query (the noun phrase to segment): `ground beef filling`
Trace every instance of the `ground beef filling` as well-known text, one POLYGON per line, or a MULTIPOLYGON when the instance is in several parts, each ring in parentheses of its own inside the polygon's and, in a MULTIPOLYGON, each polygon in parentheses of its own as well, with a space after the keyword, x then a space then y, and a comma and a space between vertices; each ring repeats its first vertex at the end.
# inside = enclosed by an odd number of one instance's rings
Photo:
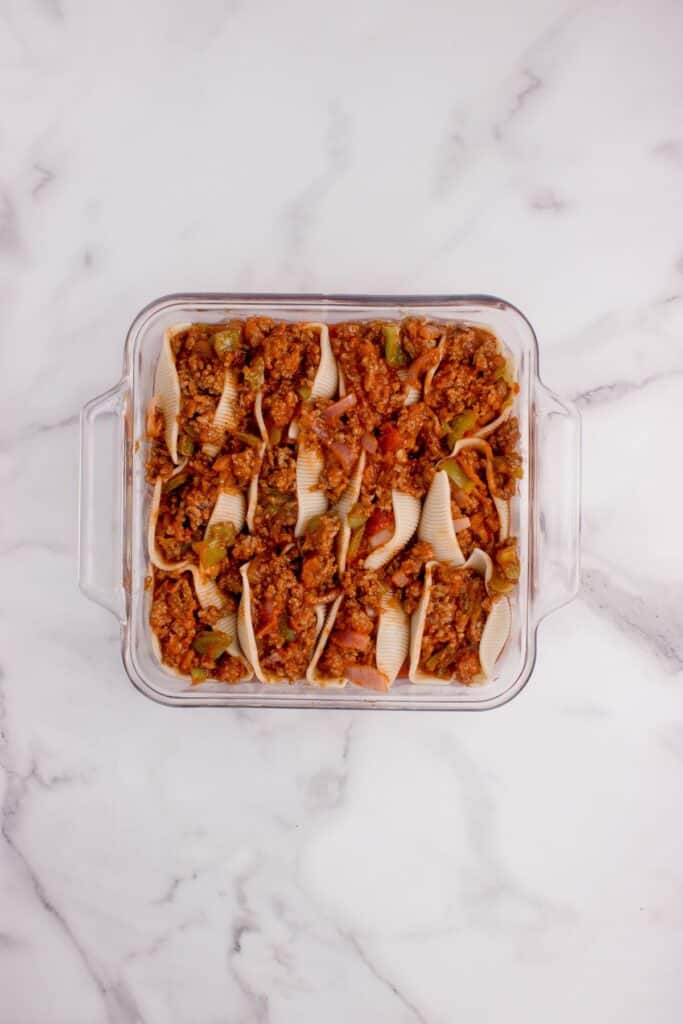
POLYGON ((184 468, 165 478, 163 482, 156 531, 156 542, 167 561, 179 561, 185 559, 196 562, 197 558, 192 545, 202 540, 217 497, 220 477, 213 469, 212 460, 199 452, 190 458, 184 468))
POLYGON ((434 555, 432 547, 428 543, 418 540, 414 537, 403 550, 392 559, 383 570, 383 578, 398 598, 405 612, 410 615, 416 610, 423 590, 424 568, 427 562, 433 559, 434 555))
POLYGON ((227 653, 225 648, 233 638, 212 628, 223 613, 236 610, 236 604, 228 599, 222 609, 213 608, 201 610, 187 573, 174 577, 157 570, 154 577, 153 599, 150 620, 151 626, 158 639, 164 663, 181 673, 192 677, 193 682, 202 682, 208 677, 229 683, 237 682, 244 674, 244 666, 240 660, 227 653))
POLYGON ((299 428, 299 443, 302 448, 315 450, 322 456, 323 465, 318 486, 324 493, 331 504, 336 503, 344 492, 354 472, 365 439, 372 438, 371 432, 365 429, 355 395, 349 394, 340 400, 320 399, 303 404, 298 422, 299 428))
POLYGON ((261 327, 262 337, 260 343, 264 366, 263 411, 268 430, 280 431, 291 422, 300 403, 310 398, 313 383, 320 361, 320 332, 318 328, 307 324, 274 323, 267 332, 261 327))
POLYGON ((338 565, 336 544, 341 524, 337 515, 331 512, 315 517, 309 522, 301 544, 302 560, 300 578, 303 585, 312 596, 316 604, 329 604, 338 594, 337 575, 338 565))
POLYGON ((253 560, 249 568, 252 616, 259 659, 264 672, 292 681, 303 678, 312 655, 316 636, 317 621, 312 597, 300 581, 285 557, 276 558, 261 556, 253 560))
POLYGON ((332 632, 318 663, 318 673, 324 678, 337 678, 346 675, 349 666, 362 665, 376 667, 376 637, 380 607, 384 591, 379 573, 361 569, 351 569, 345 573, 342 583, 343 596, 332 632))
POLYGON ((425 621, 419 664, 423 672, 448 680, 454 678, 465 685, 472 683, 481 670, 478 652, 481 636, 491 605, 482 576, 471 570, 440 565, 434 567, 432 571, 432 588, 425 621))
POLYGON ((500 532, 500 522, 489 485, 490 470, 487 474, 487 458, 483 453, 471 448, 465 448, 453 460, 461 472, 457 481, 450 477, 451 503, 451 512, 459 546, 466 559, 477 546, 491 555, 498 541, 500 532))
POLYGON ((451 440, 463 423, 459 417, 471 418, 462 433, 475 431, 497 418, 513 398, 517 387, 508 378, 508 370, 505 358, 500 354, 498 344, 494 335, 482 328, 459 325, 448 329, 446 340, 442 343, 439 363, 425 395, 425 401, 434 411, 445 432, 446 438, 451 440))
MULTIPOLYGON (((166 448, 163 416, 152 402, 146 419, 150 446, 146 479, 163 482, 155 542, 168 562, 189 561, 216 583, 224 607, 200 609, 190 574, 154 571, 151 620, 165 663, 199 683, 207 677, 233 682, 244 672, 241 663, 226 652, 225 638, 209 636, 225 610, 235 611, 242 593, 241 569, 248 561, 255 634, 261 663, 266 673, 293 681, 304 677, 315 645, 318 608, 344 593, 337 621, 319 663, 320 674, 336 678, 355 668, 359 681, 376 667, 376 635, 381 599, 398 600, 409 615, 417 609, 432 548, 415 537, 381 571, 364 570, 364 558, 394 536, 393 490, 424 499, 437 469, 449 459, 454 443, 496 418, 510 405, 516 389, 493 335, 481 328, 443 325, 412 317, 400 322, 341 323, 330 326, 330 338, 345 393, 329 399, 310 398, 320 359, 319 328, 304 324, 283 324, 261 316, 214 325, 192 325, 171 340, 181 389, 178 465, 173 464, 166 448), (312 448, 321 454, 323 467, 319 483, 331 510, 311 520, 301 538, 293 536, 297 519, 296 464, 299 451, 312 448), (235 488, 246 496, 256 473, 259 481, 253 532, 208 522, 221 489, 235 488), (351 481, 362 453, 366 461, 358 500, 349 513, 350 541, 344 578, 338 572, 339 517, 333 509, 351 481), (235 377, 238 419, 228 432, 217 432, 212 424, 228 371, 235 377), (255 415, 255 399, 259 393, 269 443, 264 447, 255 415), (299 438, 290 438, 289 425, 296 419, 299 438), (207 443, 215 447, 211 457, 203 451, 207 443)), ((476 546, 488 552, 495 566, 490 588, 493 597, 510 592, 521 574, 515 537, 500 541, 500 525, 492 497, 511 498, 521 475, 519 422, 511 416, 489 435, 490 459, 468 448, 455 457, 459 476, 451 474, 451 515, 461 521, 457 539, 466 558, 476 546)), ((431 672, 469 683, 479 672, 477 644, 490 602, 479 576, 438 567, 431 604, 441 612, 429 616, 421 658, 437 666, 431 672)))
POLYGON ((277 551, 294 542, 294 530, 297 518, 296 473, 296 450, 294 446, 283 445, 276 447, 268 447, 265 452, 259 475, 258 488, 258 498, 254 521, 254 532, 271 549, 277 551))

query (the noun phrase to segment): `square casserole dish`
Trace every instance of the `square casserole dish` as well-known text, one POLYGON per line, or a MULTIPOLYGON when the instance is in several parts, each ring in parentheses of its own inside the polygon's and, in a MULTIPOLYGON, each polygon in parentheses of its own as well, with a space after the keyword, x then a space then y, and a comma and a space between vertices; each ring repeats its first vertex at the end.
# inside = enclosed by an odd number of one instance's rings
POLYGON ((85 594, 114 613, 120 622, 123 663, 132 682, 142 693, 163 704, 182 706, 376 708, 420 710, 482 710, 502 705, 521 691, 532 673, 536 654, 538 625, 544 616, 572 599, 578 590, 580 505, 579 485, 580 419, 575 407, 551 393, 539 379, 537 339, 528 320, 510 303, 490 296, 365 296, 180 294, 160 298, 143 309, 131 324, 125 343, 123 377, 112 389, 88 403, 82 411, 79 582, 85 594), (145 418, 164 329, 178 322, 213 322, 258 315, 289 321, 399 320, 408 315, 480 325, 493 331, 514 357, 520 389, 515 411, 519 419, 524 475, 512 507, 512 533, 518 537, 522 573, 512 604, 512 631, 491 679, 482 685, 416 685, 399 678, 388 693, 374 693, 349 684, 342 689, 320 689, 304 682, 277 684, 207 682, 198 687, 165 671, 153 654, 148 617, 146 528, 151 490, 145 479, 145 418))

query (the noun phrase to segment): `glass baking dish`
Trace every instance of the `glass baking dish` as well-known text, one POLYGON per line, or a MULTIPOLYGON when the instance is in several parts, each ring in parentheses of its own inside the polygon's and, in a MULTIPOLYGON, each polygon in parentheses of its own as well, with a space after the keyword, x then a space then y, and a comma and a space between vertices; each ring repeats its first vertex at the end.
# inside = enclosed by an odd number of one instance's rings
POLYGON ((517 308, 499 298, 484 296, 366 296, 179 294, 162 297, 144 308, 134 320, 125 339, 123 377, 111 390, 87 403, 81 414, 79 585, 85 594, 114 613, 121 625, 122 655, 127 674, 140 692, 161 703, 180 706, 293 707, 477 710, 500 706, 521 691, 534 669, 538 625, 544 616, 572 599, 578 590, 580 514, 580 419, 575 407, 551 393, 539 380, 537 339, 529 322, 517 308), (151 491, 145 480, 145 412, 152 393, 154 372, 165 327, 182 321, 211 322, 260 314, 283 320, 333 323, 341 320, 400 319, 408 315, 471 323, 492 329, 514 357, 520 386, 517 406, 525 473, 512 509, 512 533, 518 536, 522 574, 512 602, 512 632, 492 678, 481 685, 416 685, 399 678, 386 695, 354 687, 320 689, 303 682, 273 685, 255 682, 232 685, 208 682, 198 686, 165 672, 152 651, 148 615, 146 527, 151 491))

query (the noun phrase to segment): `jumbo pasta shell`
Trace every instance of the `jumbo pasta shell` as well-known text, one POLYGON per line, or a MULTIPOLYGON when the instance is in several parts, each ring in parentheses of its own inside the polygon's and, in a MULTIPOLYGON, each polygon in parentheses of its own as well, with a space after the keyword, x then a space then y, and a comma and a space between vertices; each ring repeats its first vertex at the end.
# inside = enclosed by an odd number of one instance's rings
MULTIPOLYGON (((238 384, 236 375, 231 368, 226 368, 223 389, 212 420, 212 435, 223 437, 225 433, 236 429, 238 413, 237 412, 238 384)), ((211 457, 215 457, 220 450, 222 441, 218 443, 205 443, 202 447, 204 453, 211 457)))
MULTIPOLYGON (((418 532, 419 539, 429 543, 433 548, 435 560, 456 566, 464 565, 465 560, 458 541, 452 518, 450 482, 445 470, 438 470, 434 477, 424 502, 418 532)), ((487 460, 487 479, 491 475, 491 451, 489 445, 481 438, 471 437, 459 440, 454 446, 450 458, 469 447, 482 452, 487 460)), ((510 511, 510 503, 491 494, 500 524, 499 538, 502 542, 509 535, 510 511)))
POLYGON ((337 556, 339 572, 343 573, 346 567, 346 562, 351 535, 351 529, 348 523, 348 516, 352 507, 359 499, 366 458, 365 451, 361 450, 356 467, 349 483, 343 495, 335 505, 334 509, 340 520, 341 525, 337 540, 337 556))
POLYGON ((311 660, 307 668, 306 677, 307 681, 313 685, 324 687, 344 687, 347 683, 343 677, 323 677, 318 672, 317 666, 335 623, 344 594, 340 594, 330 606, 328 613, 318 637, 311 660))
POLYGON ((317 488, 324 465, 323 455, 315 449, 300 446, 297 453, 296 472, 297 520, 295 528, 295 537, 301 537, 305 531, 308 524, 313 517, 324 514, 328 507, 328 501, 323 491, 317 488))
POLYGON ((313 323, 308 326, 319 328, 320 335, 320 361, 311 388, 311 399, 324 398, 331 398, 336 392, 338 379, 337 366, 332 350, 329 337, 329 329, 327 325, 320 323, 313 323))
POLYGON ((410 632, 409 680, 413 683, 427 683, 448 684, 448 680, 430 676, 424 673, 419 667, 419 663, 427 611, 431 593, 433 568, 439 563, 435 560, 426 563, 423 588, 418 605, 411 617, 410 632))
POLYGON ((268 444, 268 435, 263 414, 263 395, 261 391, 259 391, 256 396, 254 402, 254 415, 259 431, 259 432, 264 444, 268 444))
MULTIPOLYGON (((309 323, 309 327, 318 328, 320 339, 320 360, 311 387, 310 400, 333 397, 337 388, 337 366, 330 343, 328 325, 320 323, 309 323)), ((290 440, 296 440, 299 432, 298 424, 293 420, 289 427, 288 435, 290 440)))
POLYGON ((404 407, 410 406, 418 402, 421 397, 421 392, 420 388, 412 385, 407 385, 405 397, 403 403, 404 407))
POLYGON ((223 490, 219 493, 207 526, 206 535, 212 526, 218 523, 230 523, 234 526, 236 535, 240 532, 245 522, 246 512, 246 503, 244 494, 236 490, 223 490))
POLYGON ((178 464, 178 419, 181 402, 181 391, 171 341, 175 336, 192 326, 188 323, 167 328, 164 335, 155 374, 154 391, 157 407, 164 417, 164 435, 167 448, 174 464, 178 464))
MULTIPOLYGON (((376 669, 386 677, 386 691, 396 678, 408 654, 410 637, 410 621, 397 600, 388 597, 383 603, 379 614, 375 647, 376 651, 376 669)), ((325 677, 320 674, 317 667, 335 624, 344 595, 340 594, 332 604, 323 628, 318 638, 314 652, 306 674, 307 681, 314 685, 326 687, 344 687, 349 680, 345 677, 325 677)))
POLYGON ((424 501, 418 531, 419 539, 430 544, 433 550, 436 561, 456 566, 464 565, 465 559, 458 542, 454 528, 451 507, 450 482, 445 470, 439 470, 434 476, 424 501))
POLYGON ((379 616, 376 643, 376 661, 377 669, 386 675, 390 687, 396 678, 409 652, 410 636, 410 621, 397 598, 388 598, 384 602, 379 616))
MULTIPOLYGON (((246 523, 249 531, 253 533, 254 529, 254 522, 258 499, 258 487, 260 470, 256 471, 250 480, 247 494, 246 523)), ((261 462, 267 445, 263 441, 259 451, 259 458, 261 462)))
POLYGON ((282 681, 280 677, 264 671, 260 663, 253 625, 251 597, 250 582, 248 576, 249 562, 242 565, 240 569, 243 588, 237 614, 237 635, 241 649, 251 665, 257 678, 264 683, 277 683, 282 681))
MULTIPOLYGON (((509 602, 505 597, 495 601, 484 626, 479 646, 479 658, 482 670, 478 681, 488 679, 492 675, 495 664, 503 649, 510 633, 511 613, 509 602)), ((409 678, 412 683, 448 684, 452 681, 424 673, 419 666, 423 635, 431 594, 433 569, 439 563, 434 560, 426 564, 423 590, 417 607, 411 618, 409 678)), ((462 568, 471 568, 484 577, 487 589, 493 572, 493 564, 489 556, 480 549, 475 549, 462 568)))
POLYGON ((493 470, 491 449, 487 442, 479 435, 471 437, 464 438, 457 441, 451 453, 451 457, 457 455, 461 450, 472 448, 481 452, 485 456, 487 463, 487 480, 490 496, 496 509, 500 525, 499 534, 499 541, 505 541, 509 535, 510 513, 510 503, 506 500, 493 495, 492 482, 492 474, 493 470))
MULTIPOLYGON (((156 542, 156 531, 163 485, 162 477, 157 477, 153 490, 148 525, 147 540, 149 557, 153 566, 168 572, 182 571, 190 564, 187 559, 176 562, 170 562, 165 559, 156 542)), ((187 461, 186 458, 176 469, 171 476, 175 476, 182 471, 187 461)))
POLYGON ((506 597, 502 597, 494 603, 485 624, 479 646, 479 658, 482 669, 483 680, 491 677, 496 662, 501 653, 510 634, 511 624, 511 613, 510 602, 506 597))
POLYGON ((512 403, 494 420, 477 431, 475 432, 473 436, 481 439, 484 439, 492 433, 503 423, 509 418, 512 412, 512 403))
POLYGON ((393 489, 392 494, 392 502, 395 525, 394 533, 391 539, 371 552, 364 561, 365 567, 372 570, 381 568, 391 560, 405 545, 410 539, 417 528, 420 517, 421 503, 416 497, 393 489))
MULTIPOLYGON (((254 673, 250 662, 245 656, 238 639, 237 620, 236 614, 231 612, 223 614, 212 627, 232 637, 232 641, 226 652, 239 660, 244 665, 244 672, 239 681, 246 681, 252 678, 254 673)), ((192 576, 195 592, 202 609, 213 607, 220 608, 223 603, 223 596, 213 580, 205 578, 198 567, 193 565, 189 569, 192 576)))

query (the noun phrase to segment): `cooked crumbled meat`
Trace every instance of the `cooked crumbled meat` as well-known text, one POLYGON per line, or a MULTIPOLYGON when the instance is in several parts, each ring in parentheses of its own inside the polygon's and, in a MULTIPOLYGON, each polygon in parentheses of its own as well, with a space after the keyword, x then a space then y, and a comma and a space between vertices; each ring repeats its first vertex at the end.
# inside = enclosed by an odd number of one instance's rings
POLYGON ((367 430, 381 424, 383 418, 400 410, 405 398, 406 386, 399 372, 399 368, 390 366, 385 359, 385 340, 384 325, 380 322, 364 323, 343 323, 330 326, 330 339, 333 351, 343 377, 346 391, 355 395, 367 430))
POLYGON ((150 617, 150 624, 158 640, 164 663, 185 675, 216 678, 226 682, 236 682, 244 675, 244 665, 225 650, 229 638, 219 633, 215 635, 222 641, 218 647, 206 642, 202 639, 215 632, 211 629, 222 612, 215 609, 201 611, 187 572, 176 579, 157 570, 155 576, 153 602, 150 617))
POLYGON ((297 518, 296 475, 296 454, 294 448, 287 445, 276 447, 267 447, 258 477, 258 501, 254 522, 254 532, 279 550, 293 540, 293 531, 297 518))
POLYGON ((312 655, 317 623, 313 601, 285 558, 260 557, 251 562, 249 570, 252 616, 259 658, 264 671, 292 681, 303 678, 312 655))
POLYGON ((350 665, 364 665, 375 666, 375 646, 377 627, 384 590, 379 572, 360 569, 350 569, 345 574, 342 582, 343 596, 332 631, 318 663, 318 671, 322 678, 343 676, 350 665))
POLYGON ((430 544, 413 538, 403 551, 399 552, 383 570, 383 575, 386 581, 400 597, 402 605, 407 614, 411 614, 416 608, 422 592, 425 564, 434 557, 433 549, 430 544))
POLYGON ((478 653, 478 648, 486 618, 491 607, 491 600, 487 594, 484 580, 474 570, 437 565, 432 569, 432 588, 425 621, 420 656, 420 667, 423 671, 444 679, 456 678, 461 683, 467 684, 472 683, 481 670, 478 653))
POLYGON ((327 601, 334 584, 338 566, 337 558, 336 541, 341 525, 338 516, 334 513, 319 516, 308 525, 301 547, 302 555, 301 580, 305 588, 316 596, 316 602, 327 601))
POLYGON ((480 428, 495 419, 514 395, 516 386, 508 382, 506 360, 500 353, 497 341, 494 335, 482 328, 458 325, 448 329, 446 340, 441 344, 440 360, 425 396, 425 400, 435 412, 440 422, 446 426, 458 416, 471 411, 474 418, 473 429, 480 428))

